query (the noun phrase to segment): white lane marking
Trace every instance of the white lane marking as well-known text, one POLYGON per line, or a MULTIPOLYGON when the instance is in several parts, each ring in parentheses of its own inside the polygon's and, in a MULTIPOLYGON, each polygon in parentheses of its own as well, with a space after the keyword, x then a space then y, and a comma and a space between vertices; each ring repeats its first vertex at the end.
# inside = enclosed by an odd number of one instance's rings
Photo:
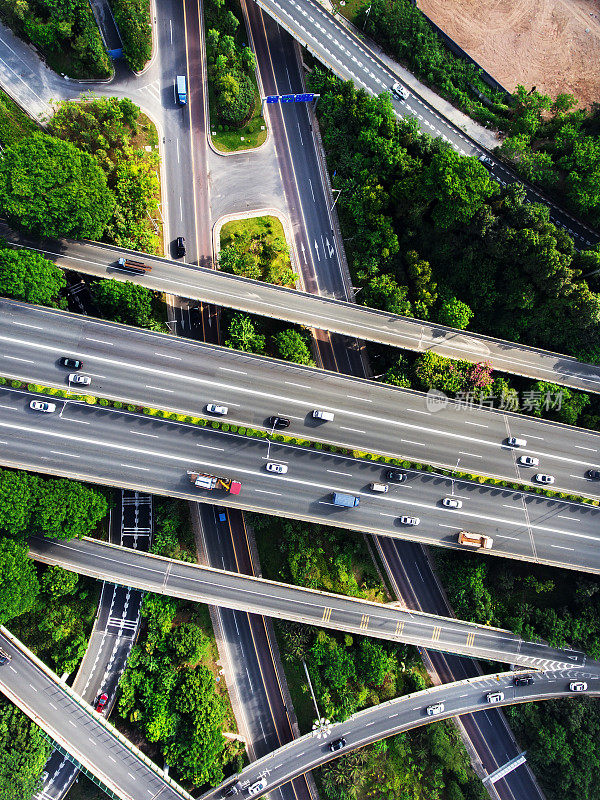
POLYGON ((49 702, 49 706, 53 708, 54 710, 58 710, 56 706, 53 703, 49 702))
POLYGON ((350 477, 352 477, 352 475, 351 473, 341 472, 329 469, 327 469, 327 472, 334 474, 350 477))
POLYGON ((574 445, 575 448, 584 450, 592 452, 596 452, 598 451, 594 448, 587 447, 579 445, 574 445))
POLYGON ((18 410, 18 408, 16 407, 0 404, 0 408, 3 408, 13 410, 18 410))
POLYGON ((474 454, 463 451, 459 451, 459 454, 472 457, 479 458, 483 458, 483 456, 482 455, 474 454))
POLYGON ((32 324, 15 321, 13 321, 12 324, 22 327, 32 328, 33 329, 43 330, 45 329, 41 326, 32 325, 32 324))
POLYGON ((254 491, 258 493, 268 494, 269 495, 282 496, 282 493, 259 489, 255 489, 254 491))
POLYGON ((114 343, 108 341, 86 336, 85 338, 86 340, 104 344, 108 346, 114 346, 114 343))
POLYGON ((578 519, 574 517, 562 515, 557 515, 558 518, 566 519, 566 520, 578 522, 578 523, 581 522, 581 519, 578 519))
POLYGON ((240 374, 247 375, 248 373, 238 369, 234 369, 225 367, 218 367, 219 370, 225 371, 237 374, 240 374))
POLYGON ((195 446, 218 451, 223 451, 224 453, 225 448, 214 446, 198 443, 195 446))
POLYGON ((120 466, 127 468, 140 470, 145 471, 150 471, 150 468, 147 468, 139 466, 121 463, 120 466))
POLYGON ((372 400, 362 397, 355 396, 351 395, 347 395, 348 398, 357 400, 370 403, 373 402, 372 400))
POLYGON ((417 442, 409 440, 401 439, 402 442, 405 443, 422 446, 427 446, 427 444, 423 442, 417 442))
POLYGON ((37 693, 38 691, 38 689, 30 683, 29 682, 30 687, 37 693))
POLYGON ((485 424, 468 421, 465 421, 465 424, 480 427, 488 428, 490 426, 485 424))
POLYGON ((290 385, 301 388, 310 389, 311 387, 307 385, 302 384, 289 381, 284 381, 285 385, 290 385))
POLYGON ((151 386, 152 385, 147 385, 144 387, 153 390, 161 391, 170 393, 174 393, 174 390, 161 387, 151 386))
POLYGON ((340 429, 359 433, 364 434, 367 432, 366 431, 349 427, 344 426, 340 426, 340 429))
POLYGON ((75 723, 71 720, 68 720, 69 724, 71 724, 73 727, 77 727, 75 723))
POLYGON ((53 454, 60 455, 73 458, 80 458, 80 455, 78 455, 71 453, 67 453, 62 451, 58 451, 52 450, 50 452, 53 454))
POLYGON ((406 411, 409 411, 413 413, 419 413, 419 414, 431 416, 431 412, 424 411, 420 410, 407 408, 406 411))
POLYGON ((34 360, 33 360, 7 355, 2 356, 7 359, 25 363, 35 363, 34 360))
POLYGON ((174 360, 182 360, 182 357, 180 357, 155 351, 155 355, 156 355, 174 360))
POLYGON ((550 545, 552 548, 565 550, 574 551, 574 548, 573 548, 562 546, 551 544, 553 545, 550 545))
POLYGON ((79 424, 83 424, 88 425, 92 424, 90 422, 76 419, 62 417, 63 421, 76 423, 79 424))
POLYGON ((143 432, 132 430, 128 432, 135 435, 138 435, 151 438, 159 438, 159 436, 155 434, 151 434, 143 432))

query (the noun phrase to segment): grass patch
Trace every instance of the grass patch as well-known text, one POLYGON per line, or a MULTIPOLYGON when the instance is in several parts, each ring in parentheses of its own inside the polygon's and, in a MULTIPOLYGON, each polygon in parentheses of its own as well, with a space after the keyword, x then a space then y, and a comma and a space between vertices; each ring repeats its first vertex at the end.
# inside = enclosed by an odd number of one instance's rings
POLYGON ((356 19, 358 12, 365 4, 365 0, 333 0, 333 5, 335 9, 335 12, 343 16, 351 22, 356 24, 356 19))
POLYGON ((0 144, 5 148, 16 144, 33 133, 39 130, 39 126, 14 102, 10 96, 0 89, 0 144))
MULTIPOLYGON (((224 126, 212 122, 216 118, 213 112, 214 100, 209 82, 209 103, 211 110, 211 140, 215 148, 222 152, 235 152, 243 150, 257 148, 265 142, 267 137, 266 123, 261 113, 261 101, 259 97, 256 98, 252 116, 246 124, 240 129, 218 130, 224 126)), ((256 78, 252 75, 254 84, 256 85, 256 78)))
POLYGON ((282 223, 274 216, 262 216, 226 222, 221 229, 220 238, 221 253, 219 260, 220 269, 277 285, 295 287, 296 274, 293 272, 288 248, 282 223))

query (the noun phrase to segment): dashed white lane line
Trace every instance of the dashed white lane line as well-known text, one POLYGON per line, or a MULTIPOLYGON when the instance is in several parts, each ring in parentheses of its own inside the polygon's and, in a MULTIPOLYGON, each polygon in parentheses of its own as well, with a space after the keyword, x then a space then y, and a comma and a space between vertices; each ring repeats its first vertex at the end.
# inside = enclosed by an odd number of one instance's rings
POLYGON ((165 388, 163 387, 159 387, 148 385, 144 387, 153 390, 166 392, 170 393, 174 393, 174 390, 165 388))
POLYGON ((350 477, 352 477, 352 475, 351 473, 341 472, 329 469, 327 469, 327 472, 334 474, 350 477))
POLYGON ((366 431, 349 427, 344 426, 340 426, 340 429, 359 433, 364 434, 367 432, 366 431))

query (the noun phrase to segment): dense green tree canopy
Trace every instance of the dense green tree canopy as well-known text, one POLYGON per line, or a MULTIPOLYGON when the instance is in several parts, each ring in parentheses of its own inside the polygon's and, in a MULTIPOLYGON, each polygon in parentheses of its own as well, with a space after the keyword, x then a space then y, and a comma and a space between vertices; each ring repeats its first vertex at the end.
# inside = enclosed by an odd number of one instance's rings
POLYGON ((297 330, 291 329, 287 329, 277 333, 273 338, 278 354, 282 359, 309 366, 314 366, 315 363, 313 359, 305 336, 297 330))
POLYGON ((242 351, 260 354, 264 353, 265 347, 265 336, 258 332, 252 319, 246 313, 234 313, 229 326, 229 334, 228 338, 225 342, 225 346, 242 351))
POLYGON ((34 563, 28 558, 28 548, 25 544, 6 538, 0 538, 0 625, 4 625, 10 620, 31 609, 35 602, 39 589, 39 585, 36 575, 34 563))
POLYGON ((107 184, 105 175, 93 158, 70 143, 41 133, 37 133, 13 146, 6 149, 0 162, 0 210, 12 223, 38 234, 48 236, 100 239, 114 208, 114 198, 107 184))
POLYGON ((64 271, 47 259, 37 253, 27 250, 0 249, 0 293, 6 297, 34 304, 55 307, 62 307, 58 297, 61 290, 65 288, 66 282, 64 271))
POLYGON ((36 724, 29 720, 27 716, 6 699, 0 697, 0 797, 4 800, 28 800, 39 787, 41 773, 52 748, 36 724))
POLYGON ((127 281, 122 282, 111 279, 104 279, 91 283, 90 290, 93 300, 98 306, 103 316, 116 322, 151 329, 162 329, 162 325, 156 321, 153 315, 153 295, 152 291, 140 285, 127 281))

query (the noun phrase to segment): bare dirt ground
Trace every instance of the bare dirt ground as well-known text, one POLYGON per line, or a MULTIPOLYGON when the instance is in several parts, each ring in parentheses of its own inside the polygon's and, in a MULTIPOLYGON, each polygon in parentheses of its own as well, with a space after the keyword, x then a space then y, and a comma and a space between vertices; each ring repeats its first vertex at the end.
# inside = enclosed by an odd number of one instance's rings
POLYGON ((528 88, 536 86, 537 90, 553 97, 562 92, 572 93, 584 107, 600 101, 600 0, 418 0, 418 7, 424 12, 506 88, 512 91, 519 83, 528 88))

